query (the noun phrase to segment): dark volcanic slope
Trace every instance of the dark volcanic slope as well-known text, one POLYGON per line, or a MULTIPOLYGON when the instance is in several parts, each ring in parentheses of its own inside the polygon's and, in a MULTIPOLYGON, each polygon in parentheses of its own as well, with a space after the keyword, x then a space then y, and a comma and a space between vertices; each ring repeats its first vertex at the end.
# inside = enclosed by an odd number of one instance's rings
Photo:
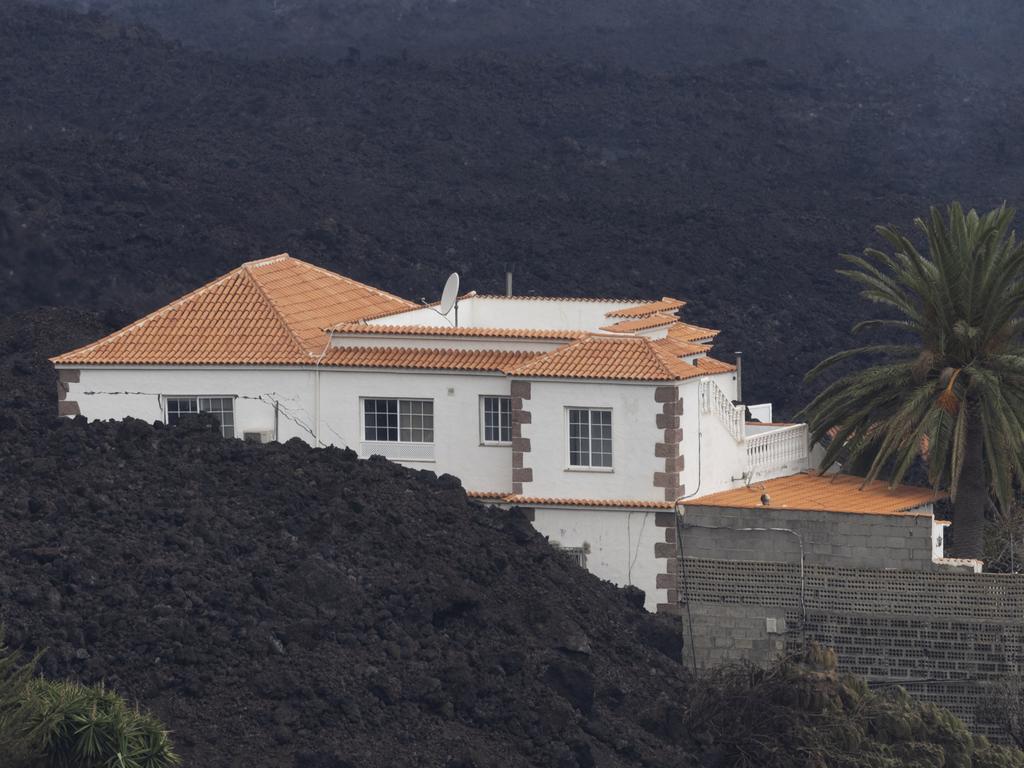
POLYGON ((505 766, 687 766, 692 745, 678 728, 688 685, 680 667, 678 625, 643 612, 641 597, 590 577, 550 548, 518 513, 484 509, 467 501, 456 480, 406 470, 382 461, 358 462, 350 452, 310 449, 299 442, 264 447, 223 439, 202 424, 172 431, 135 422, 96 424, 48 418, 42 414, 48 344, 88 318, 66 311, 34 314, 34 324, 0 319, 0 619, 13 645, 48 649, 41 666, 49 675, 105 682, 162 715, 191 766, 348 768, 408 766, 482 768, 505 766))
POLYGON ((586 574, 551 548, 519 513, 483 509, 468 502, 455 479, 420 476, 383 461, 358 462, 350 452, 310 449, 304 444, 261 446, 222 440, 213 429, 156 429, 136 421, 87 426, 82 419, 19 430, 9 414, 0 414, 0 617, 13 644, 48 649, 41 666, 48 675, 102 681, 153 709, 172 727, 189 766, 566 766, 690 765, 675 720, 686 694, 677 624, 644 613, 641 597, 630 606, 627 593, 586 574))
POLYGON ((123 22, 150 25, 166 36, 189 44, 254 56, 315 55, 332 60, 346 56, 353 45, 365 55, 409 51, 424 55, 452 55, 472 48, 608 61, 651 70, 733 62, 750 57, 765 58, 780 66, 804 69, 845 60, 898 72, 938 57, 954 68, 1001 69, 1019 54, 1019 32, 1024 19, 1024 7, 1016 0, 978 0, 969 4, 938 0, 773 0, 769 3, 746 0, 432 0, 88 0, 36 0, 55 5, 111 14, 123 22))
POLYGON ((283 250, 412 297, 435 296, 447 271, 457 268, 473 289, 498 290, 505 261, 515 261, 520 292, 644 296, 677 295, 692 301, 687 311, 695 321, 723 328, 723 353, 742 347, 748 355, 747 393, 796 405, 803 371, 844 341, 856 304, 832 272, 840 250, 860 249, 879 220, 906 224, 930 202, 958 197, 978 207, 1019 198, 1024 176, 1023 105, 1014 90, 927 65, 894 77, 840 62, 799 76, 761 60, 663 77, 608 67, 482 55, 433 64, 401 59, 337 65, 302 61, 249 63, 186 50, 108 21, 13 4, 0 9, 0 204, 11 213, 0 231, 0 311, 51 303, 142 313, 247 259, 283 250))

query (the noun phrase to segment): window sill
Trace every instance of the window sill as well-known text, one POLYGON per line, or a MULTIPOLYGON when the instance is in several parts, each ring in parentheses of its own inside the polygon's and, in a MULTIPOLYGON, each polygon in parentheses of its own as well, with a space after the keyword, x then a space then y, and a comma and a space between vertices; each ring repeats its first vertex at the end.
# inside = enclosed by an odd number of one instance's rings
POLYGON ((504 448, 511 447, 512 443, 510 442, 488 442, 484 441, 479 443, 479 447, 492 448, 504 448))
POLYGON ((583 467, 571 466, 564 469, 565 472, 603 473, 614 473, 614 467, 583 467))
POLYGON ((380 455, 390 460, 400 461, 435 462, 435 445, 431 443, 414 443, 395 441, 361 441, 360 446, 360 456, 364 458, 374 455, 380 455))

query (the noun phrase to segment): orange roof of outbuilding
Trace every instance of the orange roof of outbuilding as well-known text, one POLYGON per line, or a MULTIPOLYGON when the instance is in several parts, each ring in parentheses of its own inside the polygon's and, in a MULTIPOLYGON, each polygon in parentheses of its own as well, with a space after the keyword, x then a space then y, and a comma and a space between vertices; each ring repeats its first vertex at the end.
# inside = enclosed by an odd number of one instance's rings
POLYGON ((936 493, 932 489, 903 485, 890 488, 885 482, 877 481, 865 485, 863 478, 847 475, 823 475, 813 471, 755 483, 750 486, 721 492, 689 500, 686 506, 763 509, 790 509, 794 510, 889 515, 904 514, 945 497, 945 493, 936 493), (769 502, 766 506, 760 502, 763 494, 768 496, 769 502))
POLYGON ((101 340, 51 359, 55 364, 288 364, 307 363, 322 352, 328 341, 322 329, 329 324, 356 320, 389 308, 414 308, 414 303, 283 254, 272 258, 249 262, 101 340))

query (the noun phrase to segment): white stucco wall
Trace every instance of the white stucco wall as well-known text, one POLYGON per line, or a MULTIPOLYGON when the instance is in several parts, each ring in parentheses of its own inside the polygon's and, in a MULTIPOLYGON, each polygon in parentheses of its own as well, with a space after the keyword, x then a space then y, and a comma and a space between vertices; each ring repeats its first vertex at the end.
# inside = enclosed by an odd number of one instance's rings
MULTIPOLYGON (((481 445, 479 399, 483 395, 509 395, 509 382, 503 375, 430 372, 344 370, 320 368, 320 443, 352 448, 363 457, 379 452, 405 465, 459 476, 468 490, 511 492, 511 446, 481 445), (361 401, 363 397, 428 399, 434 402, 434 444, 427 459, 412 460, 406 455, 389 453, 396 446, 364 443, 361 401)), ((164 400, 167 396, 234 396, 235 435, 240 438, 245 431, 273 431, 275 402, 279 404, 278 439, 283 442, 296 436, 314 445, 316 441, 315 374, 312 369, 285 368, 197 367, 185 369, 150 367, 125 368, 80 368, 80 383, 71 383, 67 399, 77 401, 82 414, 92 420, 120 419, 130 416, 151 422, 166 420, 164 400)))
MULTIPOLYGON (((685 464, 681 479, 684 487, 684 495, 690 497, 707 494, 736 487, 739 478, 746 469, 746 456, 745 447, 731 436, 714 414, 701 413, 700 394, 701 379, 695 378, 680 384, 680 395, 684 402, 684 412, 681 422, 683 428, 682 451, 685 458, 685 464)), ((710 378, 731 398, 735 397, 735 374, 722 374, 710 378)))
POLYGON ((531 397, 523 406, 531 413, 531 423, 523 425, 523 437, 530 439, 530 452, 524 456, 524 466, 532 469, 534 481, 524 484, 523 495, 564 498, 664 500, 664 490, 653 486, 654 473, 664 471, 664 459, 655 457, 655 443, 659 441, 663 432, 656 427, 656 417, 662 410, 662 404, 655 402, 655 386, 650 383, 636 384, 624 382, 590 382, 570 380, 532 380, 531 397), (602 469, 584 470, 569 467, 567 407, 606 408, 612 412, 613 467, 609 470, 602 469))
MULTIPOLYGON (((637 305, 635 301, 582 300, 560 299, 538 299, 525 297, 473 296, 460 299, 458 321, 460 326, 504 328, 559 329, 569 328, 594 331, 617 321, 606 317, 608 312, 637 305)), ((447 320, 431 308, 418 308, 410 311, 371 320, 372 324, 388 325, 421 324, 430 326, 446 325, 455 318, 454 312, 450 313, 447 320)))
POLYGON ((165 420, 164 396, 235 396, 235 434, 240 437, 244 431, 269 431, 274 429, 275 400, 279 405, 279 438, 281 442, 297 437, 312 443, 314 378, 311 371, 299 368, 194 367, 188 369, 151 366, 127 367, 97 367, 79 366, 80 381, 69 385, 67 399, 77 402, 82 414, 93 421, 134 417, 150 422, 165 420))
POLYGON ((655 542, 664 541, 664 529, 655 526, 655 510, 594 510, 563 508, 536 508, 534 526, 542 535, 564 547, 589 547, 586 564, 587 570, 599 577, 621 586, 633 585, 643 590, 646 598, 645 607, 653 613, 658 603, 666 602, 666 590, 656 588, 656 575, 665 562, 654 557, 655 542))
POLYGON ((510 493, 512 478, 511 446, 481 445, 479 399, 483 395, 509 395, 509 380, 501 374, 462 374, 450 372, 380 371, 324 369, 321 375, 321 436, 324 441, 347 444, 364 457, 378 452, 404 465, 458 476, 468 490, 510 493), (403 444, 375 445, 364 443, 361 398, 407 398, 432 400, 434 407, 434 443, 432 451, 416 449, 403 452, 403 444))

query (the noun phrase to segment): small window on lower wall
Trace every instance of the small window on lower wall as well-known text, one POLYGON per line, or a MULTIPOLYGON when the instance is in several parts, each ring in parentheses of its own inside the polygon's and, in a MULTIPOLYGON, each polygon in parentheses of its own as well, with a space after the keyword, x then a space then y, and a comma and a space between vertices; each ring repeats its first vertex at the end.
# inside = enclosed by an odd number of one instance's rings
POLYGON ((220 425, 223 437, 234 438, 233 409, 234 396, 203 397, 199 396, 170 396, 165 398, 166 418, 166 424, 174 426, 184 416, 201 413, 207 413, 215 417, 220 425))
POLYGON ((563 547, 559 542, 551 541, 551 545, 562 555, 583 569, 587 569, 587 556, 589 549, 589 545, 585 543, 582 547, 563 547))

